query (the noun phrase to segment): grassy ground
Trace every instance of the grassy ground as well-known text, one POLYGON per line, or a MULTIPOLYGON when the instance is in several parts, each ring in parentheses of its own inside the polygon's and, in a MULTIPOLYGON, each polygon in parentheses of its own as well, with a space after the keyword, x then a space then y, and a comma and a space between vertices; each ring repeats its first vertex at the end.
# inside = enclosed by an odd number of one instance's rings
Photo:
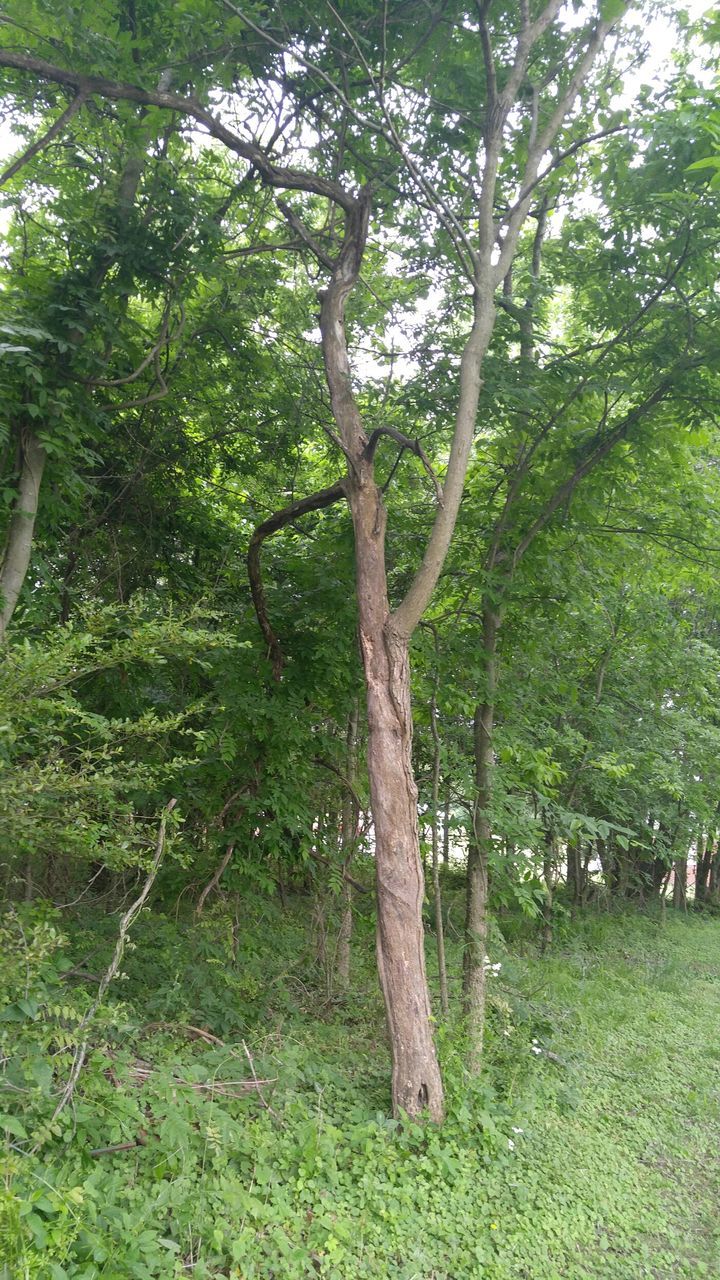
POLYGON ((197 927, 166 917, 143 917, 116 1001, 100 1012, 80 1090, 53 1130, 46 1126, 59 1080, 66 1078, 76 1021, 90 996, 64 979, 64 969, 81 959, 99 971, 111 946, 113 921, 83 921, 65 943, 48 938, 48 926, 24 920, 22 944, 6 941, 8 989, 16 970, 21 996, 9 989, 3 1026, 5 1073, 0 1099, 8 1141, 0 1231, 0 1276, 66 1280, 232 1276, 235 1280, 378 1277, 421 1280, 673 1280, 720 1276, 720 1101, 717 1003, 720 978, 720 921, 589 916, 565 932, 543 958, 530 941, 507 947, 499 935, 490 955, 503 969, 493 980, 486 1071, 479 1082, 465 1079, 458 1031, 439 1027, 450 1111, 443 1130, 396 1126, 387 1116, 387 1056, 372 965, 371 921, 361 922, 356 945, 354 990, 346 1003, 327 991, 309 956, 307 903, 297 902, 288 913, 265 903, 232 939, 228 920, 218 916, 197 927), (272 1083, 237 1098, 230 1083, 255 1073, 272 1083), (205 1027, 225 1043, 213 1045, 178 1031, 179 1023, 205 1027), (90 1152, 140 1138, 140 1146, 99 1155, 90 1152))
POLYGON ((488 1275, 616 1280, 653 1276, 663 1280, 720 1275, 720 1233, 715 1211, 720 1199, 720 1084, 718 1077, 717 1001, 720 976, 720 926, 717 922, 589 920, 552 955, 535 964, 557 1023, 553 1046, 567 1066, 543 1062, 544 1088, 536 1086, 527 1144, 517 1167, 517 1187, 534 1188, 526 1208, 507 1190, 506 1240, 500 1240, 498 1262, 488 1275), (534 1236, 535 1254, 527 1259, 527 1241, 534 1236))

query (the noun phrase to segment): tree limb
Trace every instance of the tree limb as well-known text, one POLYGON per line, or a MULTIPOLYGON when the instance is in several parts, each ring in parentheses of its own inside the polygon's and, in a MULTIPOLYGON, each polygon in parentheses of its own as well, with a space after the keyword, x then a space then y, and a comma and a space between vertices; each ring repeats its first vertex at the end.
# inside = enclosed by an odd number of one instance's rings
POLYGON ((414 440, 393 428, 388 426, 384 426, 376 429, 372 432, 364 451, 366 458, 372 461, 379 440, 384 434, 419 458, 434 487, 438 504, 443 506, 443 493, 441 484, 429 460, 418 439, 414 440))
POLYGON ((265 539, 291 523, 301 515, 326 508, 346 497, 345 481, 341 480, 326 488, 295 502, 275 513, 256 528, 251 538, 247 558, 247 564, 252 598, 259 624, 267 644, 275 680, 281 679, 283 656, 278 639, 270 621, 260 565, 260 550, 265 539))
POLYGON ((244 140, 227 127, 196 99, 158 90, 148 90, 138 86, 97 76, 88 75, 55 65, 37 57, 14 50, 0 48, 0 65, 33 74, 43 79, 73 87, 86 98, 95 94, 113 100, 131 101, 180 113, 203 125, 209 135, 224 143, 231 150, 253 165, 269 185, 280 188, 300 190, 325 197, 347 210, 351 210, 355 203, 354 197, 338 183, 315 174, 274 164, 260 145, 244 140))
POLYGON ((68 123, 77 113, 86 100, 88 94, 82 89, 78 89, 75 96, 68 106, 43 135, 29 146, 26 151, 11 164, 0 176, 0 187, 4 186, 15 175, 36 155, 47 147, 62 131, 68 123))
POLYGON ((195 911, 196 917, 201 914, 206 900, 209 895, 219 884, 220 880, 232 857, 235 849, 235 843, 233 842, 228 845, 224 856, 207 884, 202 891, 196 905, 195 911))
POLYGON ((606 435, 599 440, 585 459, 577 466, 573 472, 555 491, 519 542, 512 555, 512 564, 514 568, 537 535, 542 531, 560 506, 570 499, 577 486, 627 433, 629 429, 652 409, 664 400, 671 389, 672 379, 667 377, 655 391, 642 402, 627 413, 621 421, 606 435))

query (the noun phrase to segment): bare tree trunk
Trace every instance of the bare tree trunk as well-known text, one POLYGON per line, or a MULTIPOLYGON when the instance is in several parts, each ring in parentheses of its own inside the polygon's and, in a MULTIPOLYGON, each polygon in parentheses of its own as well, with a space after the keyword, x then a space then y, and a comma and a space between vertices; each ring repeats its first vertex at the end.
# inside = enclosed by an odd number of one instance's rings
POLYGON ((687 858, 678 859, 677 858, 674 863, 673 898, 673 907, 677 910, 682 910, 687 911, 687 878, 688 862, 687 858))
POLYGON ((569 840, 566 847, 566 883, 569 902, 573 908, 578 904, 580 893, 579 874, 580 866, 579 845, 577 841, 569 840))
POLYGON ((17 494, 9 526, 0 569, 0 642, 4 639, 27 574, 31 558, 41 482, 46 462, 46 452, 34 432, 29 429, 23 429, 20 444, 20 472, 17 494))
POLYGON ((552 942, 553 932, 553 911, 555 866, 556 848, 555 839, 551 831, 547 831, 546 842, 543 863, 543 871, 546 889, 543 907, 543 925, 541 945, 541 952, 545 952, 552 942))
POLYGON ((580 845, 578 845, 577 858, 578 856, 580 874, 579 877, 579 905, 584 906, 588 897, 590 881, 590 865, 595 851, 593 841, 589 841, 583 857, 580 856, 580 845))
MULTIPOLYGON (((433 772, 431 810, 432 873, 433 879, 435 926, 441 1010, 444 1017, 448 1015, 449 1005, 440 878, 438 817, 440 784, 441 746, 437 722, 437 702, 438 672, 436 661, 430 709, 430 717, 433 742, 433 772)), ((437 632, 434 630, 436 649, 437 655, 437 632)))
POLYGON ((350 985, 351 945, 353 926, 353 888, 348 875, 355 850, 358 836, 359 810, 351 788, 355 788, 357 773, 357 737, 359 714, 358 705, 355 701, 348 723, 346 743, 346 775, 348 784, 343 793, 341 843, 343 873, 342 888, 342 910, 337 944, 336 969, 338 985, 346 991, 350 985))
POLYGON ((379 490, 375 484, 359 491, 352 502, 356 536, 360 642, 367 684, 368 770, 374 827, 377 892, 377 960, 393 1055, 392 1092, 394 1110, 416 1115, 426 1108, 433 1120, 443 1118, 443 1090, 431 1029, 431 1011, 426 978, 422 908, 424 891, 420 852, 416 787, 412 767, 412 725, 408 640, 392 629, 386 591, 384 556, 380 550, 384 537, 385 515, 379 490))
POLYGON ((476 1071, 481 1063, 485 1013, 485 959, 487 947, 487 905, 489 860, 492 844, 492 831, 489 808, 492 797, 493 741, 495 706, 497 640, 499 625, 498 614, 486 603, 483 614, 483 644, 486 667, 486 699, 476 708, 474 720, 475 792, 473 804, 468 860, 463 993, 469 1040, 469 1064, 476 1071))
POLYGON ((711 855, 710 866, 707 890, 707 901, 717 906, 718 888, 718 873, 719 869, 718 864, 719 860, 718 853, 718 835, 716 831, 713 837, 711 848, 711 855))
POLYGON ((210 880, 203 889, 198 900, 195 910, 196 916, 200 916, 203 910, 207 898, 218 886, 224 872, 232 859, 235 847, 235 843, 233 842, 228 844, 224 855, 217 867, 210 880))
POLYGON ((443 875, 447 875, 449 867, 450 824, 450 795, 449 788, 447 788, 445 794, 443 813, 442 854, 442 865, 443 875))
POLYGON ((706 901, 708 883, 712 858, 712 850, 707 836, 699 833, 697 842, 695 888, 695 905, 701 904, 706 901))

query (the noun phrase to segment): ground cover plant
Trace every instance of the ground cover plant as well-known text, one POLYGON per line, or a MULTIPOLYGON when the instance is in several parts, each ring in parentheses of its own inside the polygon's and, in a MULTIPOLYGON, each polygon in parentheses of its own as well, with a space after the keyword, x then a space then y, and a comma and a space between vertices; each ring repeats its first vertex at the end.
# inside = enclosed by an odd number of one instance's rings
POLYGON ((209 1276, 423 1276, 552 1277, 713 1276, 720 1246, 713 1209, 720 1181, 714 1007, 720 972, 717 921, 589 916, 568 929, 552 955, 539 956, 536 942, 498 948, 486 1074, 474 1083, 462 1071, 454 1038, 440 1041, 449 1094, 448 1120, 440 1130, 388 1118, 384 1078, 385 1045, 377 1039, 378 993, 372 983, 371 930, 363 929, 351 1027, 341 1005, 327 1001, 319 971, 297 963, 309 934, 308 903, 295 899, 287 909, 257 902, 232 960, 228 918, 217 912, 201 930, 162 916, 141 921, 117 996, 98 1014, 80 1098, 52 1125, 52 1074, 66 1069, 87 992, 69 973, 92 940, 101 954, 112 946, 106 930, 73 922, 66 935, 48 915, 24 911, 6 925, 7 970, 3 1029, 5 1134, 10 1146, 3 1191, 3 1251, 8 1275, 114 1277, 198 1274, 209 1276), (282 912, 286 944, 280 956, 268 933, 282 912), (201 956, 204 976, 179 995, 184 963, 198 974, 201 956))

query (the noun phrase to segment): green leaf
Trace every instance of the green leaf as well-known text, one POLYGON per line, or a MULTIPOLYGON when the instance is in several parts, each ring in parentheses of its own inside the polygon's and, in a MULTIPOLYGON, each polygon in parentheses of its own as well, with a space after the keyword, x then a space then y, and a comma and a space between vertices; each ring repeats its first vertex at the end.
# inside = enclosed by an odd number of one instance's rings
POLYGON ((28 1134, 24 1126, 16 1117, 3 1114, 0 1114, 0 1129, 3 1129, 17 1137, 24 1140, 28 1140, 28 1134))

